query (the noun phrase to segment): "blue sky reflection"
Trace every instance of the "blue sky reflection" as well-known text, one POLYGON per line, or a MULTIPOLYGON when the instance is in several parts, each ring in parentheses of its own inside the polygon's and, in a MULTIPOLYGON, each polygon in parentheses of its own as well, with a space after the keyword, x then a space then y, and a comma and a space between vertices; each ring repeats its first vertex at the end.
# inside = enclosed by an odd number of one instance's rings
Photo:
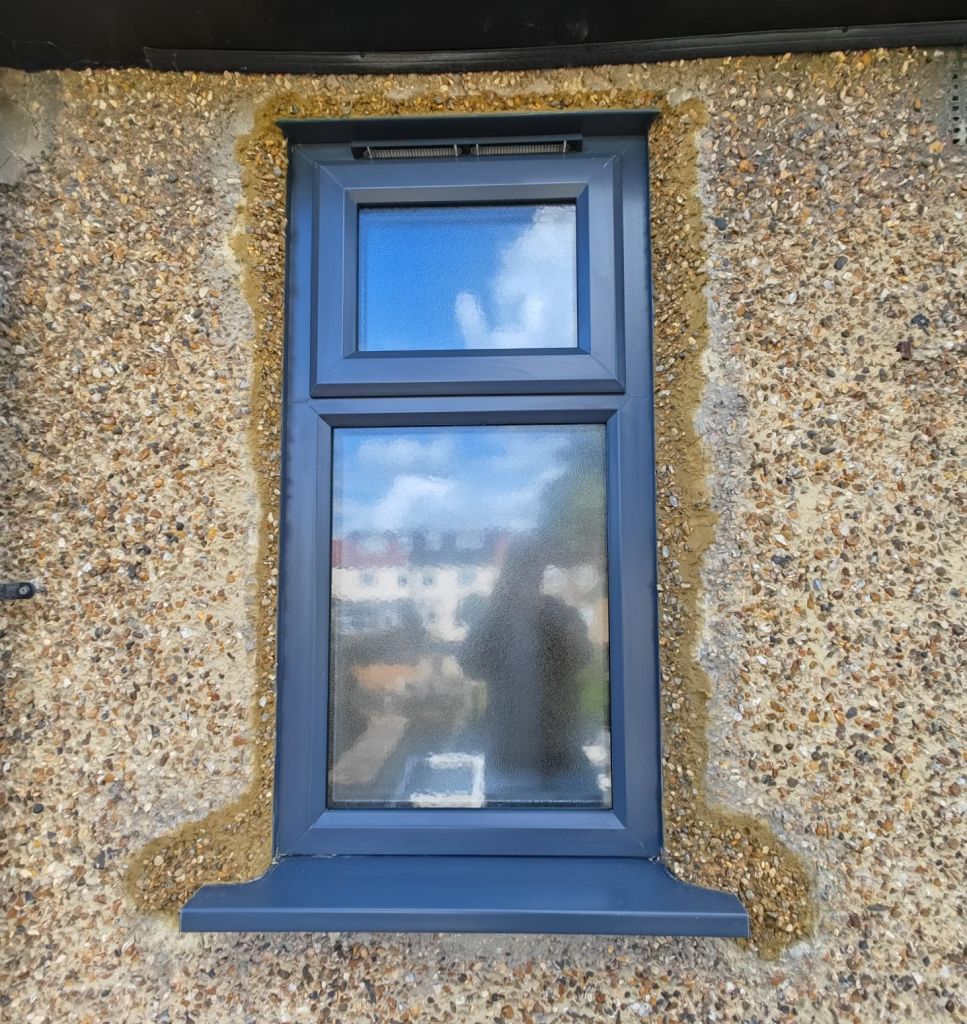
POLYGON ((359 279, 358 346, 361 351, 574 347, 577 343, 576 207, 572 204, 456 206, 366 207, 359 210, 359 279))
POLYGON ((394 532, 405 530, 501 529, 516 532, 531 529, 537 524, 542 490, 566 471, 565 455, 589 444, 596 456, 599 427, 569 425, 561 426, 440 427, 340 429, 335 432, 336 446, 333 536, 340 539, 350 532, 394 532))

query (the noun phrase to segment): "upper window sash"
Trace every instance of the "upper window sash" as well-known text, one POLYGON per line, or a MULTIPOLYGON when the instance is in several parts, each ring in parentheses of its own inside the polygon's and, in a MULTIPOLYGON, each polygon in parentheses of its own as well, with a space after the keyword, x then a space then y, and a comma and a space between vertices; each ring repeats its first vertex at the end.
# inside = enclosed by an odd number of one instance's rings
POLYGON ((475 157, 368 161, 353 158, 348 148, 298 143, 292 147, 289 224, 289 400, 332 397, 480 394, 620 393, 629 389, 625 335, 641 337, 648 328, 645 201, 645 140, 601 138, 584 141, 583 152, 529 157, 475 157), (537 202, 574 201, 577 215, 577 346, 564 348, 490 349, 360 352, 357 345, 358 275, 358 209, 363 206, 537 202))

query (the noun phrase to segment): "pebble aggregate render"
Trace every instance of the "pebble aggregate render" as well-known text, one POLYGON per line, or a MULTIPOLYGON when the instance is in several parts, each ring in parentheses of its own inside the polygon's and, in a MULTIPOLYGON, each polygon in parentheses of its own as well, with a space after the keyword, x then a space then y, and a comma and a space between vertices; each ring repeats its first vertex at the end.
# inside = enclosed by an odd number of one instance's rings
POLYGON ((0 188, 2 579, 38 579, 42 596, 1 606, 4 950, 0 953, 0 1019, 19 1022, 394 1021, 944 1021, 965 1019, 964 521, 966 188, 963 161, 938 128, 946 78, 943 55, 919 50, 539 72, 380 78, 280 78, 127 72, 2 74, 2 113, 17 129, 0 188), (659 104, 652 159, 667 860, 679 876, 737 891, 753 918, 754 941, 548 937, 252 935, 181 936, 169 912, 204 880, 256 875, 266 863, 273 735, 272 666, 285 162, 274 116, 611 106, 659 104))

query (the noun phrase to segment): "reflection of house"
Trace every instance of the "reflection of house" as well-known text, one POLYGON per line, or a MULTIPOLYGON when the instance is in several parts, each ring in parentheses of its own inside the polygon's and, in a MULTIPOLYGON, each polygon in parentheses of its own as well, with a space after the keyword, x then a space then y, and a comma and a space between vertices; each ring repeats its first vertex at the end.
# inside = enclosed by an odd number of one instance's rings
MULTIPOLYGON (((409 617, 417 619, 432 640, 457 643, 463 640, 473 616, 491 594, 503 562, 509 538, 505 532, 491 530, 458 532, 372 533, 355 532, 332 542, 332 594, 337 603, 338 628, 344 635, 401 628, 409 617)), ((598 566, 587 564, 568 566, 547 565, 541 590, 572 605, 582 615, 593 643, 608 642, 607 600, 598 566)))
MULTIPOLYGON (((602 794, 611 780, 591 756, 607 757, 607 593, 603 567, 587 563, 559 565, 537 562, 525 539, 499 531, 415 533, 352 533, 335 541, 332 550, 333 629, 335 634, 333 676, 341 709, 333 737, 333 775, 338 800, 353 801, 377 788, 387 806, 483 806, 486 771, 495 793, 521 780, 504 766, 499 751, 509 729, 486 724, 487 708, 507 701, 510 678, 501 670, 473 675, 480 663, 464 642, 483 613, 495 612, 494 621, 507 623, 492 603, 502 573, 510 586, 517 567, 529 598, 513 613, 526 618, 530 607, 536 619, 520 623, 524 634, 540 628, 557 644, 586 651, 587 660, 552 682, 574 704, 561 720, 577 722, 575 744, 580 743, 602 794), (588 633, 569 644, 559 623, 578 635, 577 611, 588 633), (542 593, 555 600, 541 601, 534 590, 535 570, 540 571, 542 593), (541 608, 545 614, 540 627, 536 617, 541 608)), ((524 674, 512 687, 538 685, 524 674)), ((498 646, 507 642, 502 634, 491 641, 498 646)))
POLYGON ((550 565, 545 570, 541 588, 543 593, 556 597, 577 610, 581 615, 588 630, 589 639, 596 644, 607 644, 609 635, 608 620, 608 604, 606 580, 602 581, 601 569, 597 566, 585 563, 566 567, 550 565))
MULTIPOLYGON (((404 599, 372 600, 361 600, 350 597, 340 601, 333 607, 339 634, 349 635, 396 630, 404 625, 408 602, 404 599)), ((341 590, 337 590, 334 579, 334 594, 341 597, 341 590)))
POLYGON ((418 531, 407 533, 354 531, 341 538, 334 538, 332 551, 333 565, 350 568, 405 566, 418 567, 444 564, 461 565, 476 565, 501 560, 509 539, 504 531, 490 529, 461 531, 418 531))
POLYGON ((484 599, 491 593, 498 570, 496 565, 473 568, 445 565, 432 567, 399 569, 395 568, 363 569, 333 567, 333 593, 340 601, 340 619, 345 626, 355 630, 395 628, 402 625, 406 604, 410 605, 431 637, 439 640, 460 641, 465 637, 467 623, 460 618, 461 601, 472 594, 484 599))

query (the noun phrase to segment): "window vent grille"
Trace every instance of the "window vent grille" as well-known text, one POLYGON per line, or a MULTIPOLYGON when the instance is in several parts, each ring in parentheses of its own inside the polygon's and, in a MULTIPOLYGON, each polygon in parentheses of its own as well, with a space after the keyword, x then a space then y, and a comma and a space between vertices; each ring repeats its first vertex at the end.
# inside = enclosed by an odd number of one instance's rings
POLYGON ((366 145, 356 154, 357 158, 361 158, 369 160, 392 159, 435 158, 456 157, 460 155, 459 148, 456 144, 434 146, 394 146, 366 145))
POLYGON ((474 143, 472 149, 472 155, 478 156, 499 155, 527 155, 560 154, 576 151, 579 147, 574 140, 561 139, 536 142, 490 143, 474 143))
POLYGON ((372 160, 395 159, 456 158, 461 157, 554 155, 581 151, 581 139, 565 138, 517 141, 471 142, 457 142, 441 144, 415 144, 411 145, 383 144, 353 145, 352 150, 356 159, 372 160))

